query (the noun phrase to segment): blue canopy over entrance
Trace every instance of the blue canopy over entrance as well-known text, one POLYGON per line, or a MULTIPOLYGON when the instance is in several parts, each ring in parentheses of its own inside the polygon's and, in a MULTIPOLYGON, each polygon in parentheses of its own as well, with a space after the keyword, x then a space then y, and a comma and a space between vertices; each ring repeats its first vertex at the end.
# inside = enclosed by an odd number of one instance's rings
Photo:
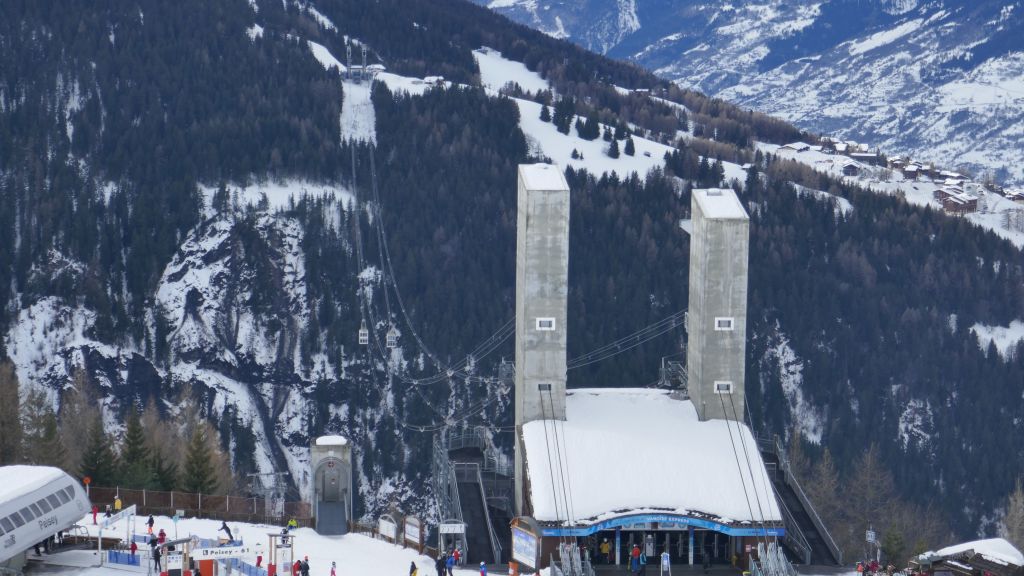
POLYGON ((627 514, 585 526, 564 527, 550 526, 541 526, 542 536, 549 537, 574 536, 578 537, 591 535, 603 530, 648 523, 657 523, 664 528, 672 528, 691 527, 712 530, 731 536, 775 536, 780 537, 785 535, 785 528, 781 526, 732 526, 707 519, 675 514, 627 514))

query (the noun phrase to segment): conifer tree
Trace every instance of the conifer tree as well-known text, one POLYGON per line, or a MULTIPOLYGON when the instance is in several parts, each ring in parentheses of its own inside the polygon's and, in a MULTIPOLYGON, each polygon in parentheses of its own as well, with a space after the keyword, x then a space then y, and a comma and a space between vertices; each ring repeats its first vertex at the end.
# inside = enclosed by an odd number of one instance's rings
POLYGON ((59 418, 60 437, 67 451, 66 461, 69 470, 76 470, 80 469, 90 436, 92 424, 99 415, 99 410, 94 404, 91 384, 84 370, 79 366, 74 372, 72 380, 73 386, 69 389, 62 390, 59 418))
POLYGON ((21 458, 21 454, 23 430, 19 409, 19 386, 13 363, 4 360, 0 365, 0 465, 11 464, 19 462, 21 458))
POLYGON ((577 150, 577 149, 574 148, 571 153, 571 158, 574 159, 579 159, 580 156, 577 150))
POLYGON ((141 424, 150 458, 149 462, 152 473, 152 480, 154 489, 169 491, 178 488, 179 459, 178 454, 182 441, 175 426, 162 419, 155 403, 151 401, 146 407, 142 415, 141 424))
POLYGON ((575 126, 578 136, 583 139, 587 139, 587 121, 581 116, 576 119, 575 126))
POLYGON ((608 126, 605 126, 603 132, 603 140, 610 142, 614 140, 612 132, 608 126))
POLYGON ((82 477, 90 477, 96 486, 113 486, 118 483, 117 462, 113 451, 111 438, 105 433, 102 416, 97 413, 89 429, 88 440, 79 471, 82 477))
POLYGON ((635 155, 635 146, 633 138, 631 136, 626 138, 625 146, 624 148, 624 152, 626 155, 633 156, 635 155))
POLYGON ((122 482, 126 487, 143 489, 152 487, 153 479, 153 469, 151 464, 150 453, 138 414, 130 408, 126 426, 125 435, 121 451, 122 473, 122 482))
POLYGON ((619 158, 620 154, 618 143, 616 140, 612 140, 608 152, 608 156, 611 158, 619 158))
POLYGON ((551 122, 551 114, 549 109, 547 105, 543 105, 541 111, 540 116, 540 120, 544 122, 551 122))
POLYGON ((207 494, 213 493, 217 488, 217 480, 215 472, 208 428, 206 423, 195 426, 188 445, 181 484, 182 488, 187 492, 207 494))
POLYGON ((38 390, 33 390, 28 396, 24 405, 24 431, 23 452, 25 461, 35 465, 42 465, 66 468, 67 451, 60 437, 56 416, 45 394, 38 390))
POLYGON ((1019 549, 1024 548, 1024 478, 1018 478, 1015 484, 1015 488, 1008 498, 1006 508, 1006 513, 1003 520, 1002 532, 1004 537, 1012 544, 1019 549))

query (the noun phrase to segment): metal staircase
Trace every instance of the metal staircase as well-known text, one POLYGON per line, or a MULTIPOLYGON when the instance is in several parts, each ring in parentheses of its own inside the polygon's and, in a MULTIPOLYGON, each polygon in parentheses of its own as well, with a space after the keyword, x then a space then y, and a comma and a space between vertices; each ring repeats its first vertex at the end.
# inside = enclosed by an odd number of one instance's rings
POLYGON ((842 565, 842 553, 793 473, 780 438, 776 435, 770 438, 760 436, 757 441, 761 453, 770 476, 771 483, 782 512, 787 536, 781 541, 796 559, 806 564, 827 565, 842 565))

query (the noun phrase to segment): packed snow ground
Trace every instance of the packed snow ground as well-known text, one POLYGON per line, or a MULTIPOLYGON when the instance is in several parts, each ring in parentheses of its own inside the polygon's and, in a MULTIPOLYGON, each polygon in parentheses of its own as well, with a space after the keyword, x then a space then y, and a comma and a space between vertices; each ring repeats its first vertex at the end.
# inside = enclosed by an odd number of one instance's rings
POLYGON ((1002 357, 1007 358, 1012 352, 1016 345, 1024 339, 1024 322, 1015 319, 1008 327, 995 326, 991 326, 980 324, 974 324, 970 329, 976 334, 982 349, 986 350, 991 342, 994 342, 997 350, 1002 357))
MULTIPOLYGON (((296 559, 308 556, 312 574, 328 574, 332 562, 336 562, 338 574, 357 574, 361 576, 392 576, 408 574, 410 563, 415 562, 421 574, 433 574, 433 560, 412 550, 359 534, 340 536, 323 536, 308 528, 301 528, 290 532, 294 537, 294 551, 296 559)), ((175 524, 168 516, 155 517, 154 533, 164 529, 169 539, 186 537, 190 535, 216 540, 225 536, 219 530, 222 520, 185 518, 175 524)), ((228 522, 234 536, 255 552, 242 560, 254 565, 256 549, 268 550, 268 533, 280 533, 281 526, 228 522)), ((73 573, 91 576, 110 574, 112 570, 123 569, 130 572, 146 573, 146 565, 137 569, 115 565, 86 569, 76 568, 73 573)), ((125 519, 104 531, 104 536, 123 537, 127 526, 132 520, 125 519)), ((92 535, 98 534, 98 527, 92 525, 91 514, 85 516, 80 523, 92 535)), ((134 516, 135 533, 144 533, 147 516, 134 516)), ((48 558, 51 563, 60 564, 62 553, 48 558)), ((148 546, 140 546, 144 561, 148 559, 148 546)), ((77 554, 74 560, 80 566, 82 554, 77 554)), ((268 555, 264 552, 264 567, 268 555)), ((465 569, 464 574, 476 573, 465 569)))
POLYGON ((535 518, 541 521, 567 520, 567 508, 574 514, 569 523, 590 523, 628 512, 679 513, 697 512, 718 517, 724 522, 767 521, 782 519, 755 440, 748 427, 724 420, 699 421, 692 401, 673 398, 667 390, 627 389, 575 389, 567 392, 565 422, 543 420, 527 423, 523 428, 525 453, 529 466, 531 498, 535 518), (559 450, 563 457, 554 463, 547 456, 559 450), (563 488, 572 494, 569 507, 563 500, 563 488), (739 470, 731 442, 739 452, 739 470), (751 511, 744 494, 750 493, 751 511))
POLYGON ((341 139, 346 140, 353 139, 359 141, 367 141, 376 144, 375 121, 375 112, 371 98, 371 84, 367 82, 358 83, 349 81, 343 81, 343 95, 342 110, 340 119, 341 131, 341 139))
MULTIPOLYGON (((290 179, 279 181, 267 180, 246 185, 230 184, 226 186, 234 203, 235 198, 241 207, 249 205, 257 206, 265 195, 271 210, 288 209, 304 197, 317 198, 335 198, 345 207, 354 201, 354 195, 345 187, 338 185, 317 183, 304 180, 290 179)), ((213 198, 218 186, 200 185, 200 192, 203 196, 208 215, 212 215, 213 198)))
POLYGON ((318 43, 312 41, 308 41, 308 45, 314 57, 323 65, 325 69, 330 70, 331 68, 335 68, 340 72, 344 72, 348 69, 338 60, 331 53, 326 47, 318 43))
POLYGON ((481 82, 484 87, 493 90, 499 90, 510 82, 517 84, 525 91, 533 93, 550 89, 549 83, 538 74, 531 71, 522 63, 504 58, 501 53, 486 47, 472 51, 481 71, 481 82))

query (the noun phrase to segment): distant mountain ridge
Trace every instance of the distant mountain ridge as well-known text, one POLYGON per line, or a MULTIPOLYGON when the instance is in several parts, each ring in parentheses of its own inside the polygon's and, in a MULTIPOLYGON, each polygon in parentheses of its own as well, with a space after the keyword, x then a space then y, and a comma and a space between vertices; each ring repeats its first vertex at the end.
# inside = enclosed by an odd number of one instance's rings
POLYGON ((1024 7, 1021 2, 946 0, 824 0, 741 0, 723 5, 692 0, 656 0, 640 3, 624 0, 589 0, 585 2, 539 2, 535 0, 476 0, 520 22, 616 58, 633 61, 674 82, 762 112, 780 116, 810 130, 863 142, 890 154, 905 154, 951 168, 961 168, 1013 184, 1024 184, 1024 48, 1024 7))

